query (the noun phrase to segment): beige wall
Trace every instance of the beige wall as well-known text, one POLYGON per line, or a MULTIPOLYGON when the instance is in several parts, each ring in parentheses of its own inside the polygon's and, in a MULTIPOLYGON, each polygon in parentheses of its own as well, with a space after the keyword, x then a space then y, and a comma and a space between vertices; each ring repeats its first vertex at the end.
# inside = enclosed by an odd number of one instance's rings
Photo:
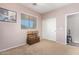
POLYGON ((33 11, 18 4, 0 4, 0 7, 14 11, 18 12, 17 13, 17 22, 15 23, 4 22, 0 22, 0 50, 3 50, 17 46, 18 46, 22 45, 26 43, 26 31, 28 30, 21 30, 21 23, 20 25, 21 21, 21 17, 20 19, 21 13, 29 14, 37 17, 37 28, 32 30, 38 30, 40 33, 41 36, 41 18, 40 14, 37 13, 33 11))
POLYGON ((50 12, 44 14, 43 19, 44 20, 49 17, 49 18, 52 17, 56 17, 56 41, 60 43, 64 43, 64 45, 66 41, 65 36, 65 15, 71 13, 79 12, 79 4, 75 3, 68 5, 63 7, 50 12))

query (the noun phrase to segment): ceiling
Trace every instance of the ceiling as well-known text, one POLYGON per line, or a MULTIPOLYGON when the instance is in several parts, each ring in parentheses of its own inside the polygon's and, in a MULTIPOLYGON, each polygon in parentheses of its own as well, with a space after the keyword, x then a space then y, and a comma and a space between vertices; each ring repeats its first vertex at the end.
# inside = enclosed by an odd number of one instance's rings
POLYGON ((42 14, 48 12, 52 10, 55 10, 56 9, 64 6, 69 4, 71 3, 37 3, 37 5, 33 5, 33 3, 22 3, 21 5, 25 6, 26 7, 30 8, 30 9, 42 14))

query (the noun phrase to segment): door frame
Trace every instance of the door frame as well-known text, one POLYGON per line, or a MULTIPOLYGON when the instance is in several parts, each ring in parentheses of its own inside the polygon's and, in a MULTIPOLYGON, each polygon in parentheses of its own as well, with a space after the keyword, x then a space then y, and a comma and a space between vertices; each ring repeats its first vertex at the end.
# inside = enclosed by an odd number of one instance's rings
POLYGON ((65 44, 67 44, 67 19, 68 21, 67 17, 71 15, 78 14, 79 14, 79 12, 73 12, 71 13, 65 14, 65 44))

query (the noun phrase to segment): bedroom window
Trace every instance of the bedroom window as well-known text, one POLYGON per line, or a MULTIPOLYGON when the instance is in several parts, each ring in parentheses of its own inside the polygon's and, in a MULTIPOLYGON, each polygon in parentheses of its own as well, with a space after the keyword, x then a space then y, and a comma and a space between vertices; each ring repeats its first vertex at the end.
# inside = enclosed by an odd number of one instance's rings
POLYGON ((36 27, 36 18, 35 17, 23 14, 21 14, 21 29, 35 29, 36 27))

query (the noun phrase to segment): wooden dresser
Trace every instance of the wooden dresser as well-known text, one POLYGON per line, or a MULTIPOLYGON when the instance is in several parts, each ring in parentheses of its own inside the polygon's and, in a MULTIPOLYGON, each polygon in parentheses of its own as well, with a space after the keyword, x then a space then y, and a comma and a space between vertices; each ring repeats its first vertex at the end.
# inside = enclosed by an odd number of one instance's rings
POLYGON ((27 44, 31 45, 32 44, 36 43, 40 41, 40 37, 38 35, 38 31, 31 31, 27 32, 27 44))

